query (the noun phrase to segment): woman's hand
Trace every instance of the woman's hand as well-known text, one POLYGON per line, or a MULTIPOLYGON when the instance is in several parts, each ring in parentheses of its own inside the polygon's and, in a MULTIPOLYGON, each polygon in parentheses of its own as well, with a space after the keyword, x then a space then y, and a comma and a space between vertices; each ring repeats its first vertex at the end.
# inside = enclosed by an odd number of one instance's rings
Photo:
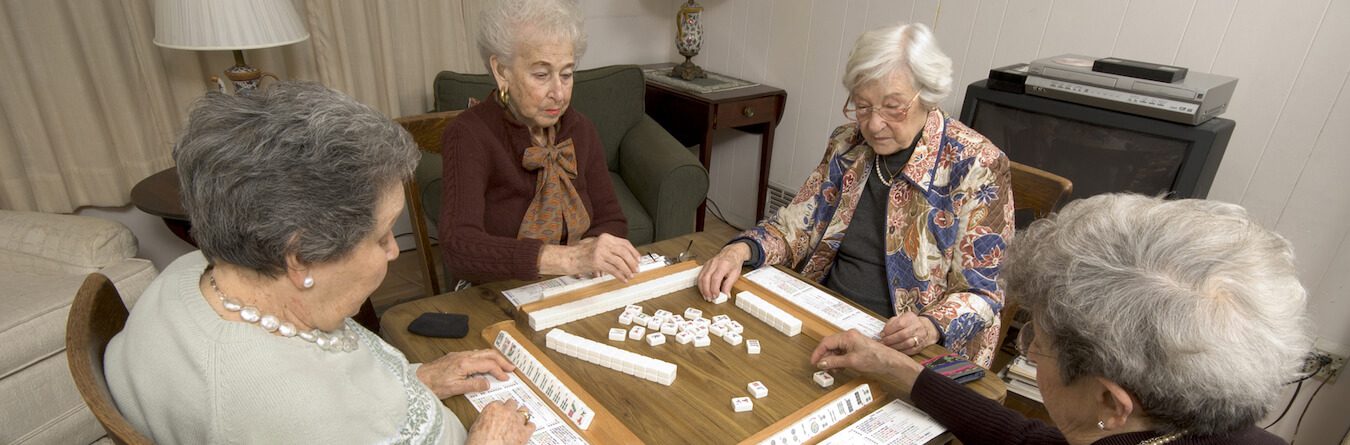
POLYGON ((881 332, 881 343, 908 355, 917 355, 927 346, 938 343, 939 335, 932 321, 927 317, 916 315, 912 312, 905 312, 889 319, 881 332))
POLYGON ((541 274, 552 275, 586 274, 599 272, 611 275, 625 283, 637 273, 641 255, 628 240, 603 233, 601 235, 584 239, 573 246, 545 245, 540 252, 539 269, 541 274))
POLYGON ((535 431, 536 426, 530 419, 527 411, 513 400, 495 401, 485 406, 477 419, 469 429, 466 444, 478 445, 497 444, 508 445, 525 444, 535 431))
POLYGON ((811 361, 818 369, 827 370, 846 368, 862 373, 882 376, 887 380, 895 382, 908 394, 923 367, 912 359, 859 333, 855 328, 851 330, 824 338, 811 355, 811 361))
POLYGON ((487 373, 500 380, 506 380, 515 367, 495 350, 481 349, 472 351, 458 352, 451 352, 432 362, 422 364, 416 371, 417 377, 441 399, 463 394, 468 392, 483 391, 489 389, 489 382, 485 379, 474 375, 487 373))
POLYGON ((736 242, 726 246, 716 255, 704 264, 698 278, 698 286, 704 300, 711 301, 720 293, 730 293, 733 285, 739 279, 744 262, 750 259, 750 246, 743 242, 736 242))
POLYGON ((578 269, 575 273, 603 272, 612 275, 625 283, 637 273, 641 255, 628 240, 610 235, 602 232, 598 237, 586 238, 575 246, 576 262, 578 269))

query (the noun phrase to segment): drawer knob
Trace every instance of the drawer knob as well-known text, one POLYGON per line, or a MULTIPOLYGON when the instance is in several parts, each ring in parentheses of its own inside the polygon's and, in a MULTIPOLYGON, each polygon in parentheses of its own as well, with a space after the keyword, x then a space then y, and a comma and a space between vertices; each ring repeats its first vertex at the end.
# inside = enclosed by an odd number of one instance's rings
POLYGON ((748 106, 743 108, 742 113, 745 117, 749 118, 754 117, 755 113, 754 109, 748 106))

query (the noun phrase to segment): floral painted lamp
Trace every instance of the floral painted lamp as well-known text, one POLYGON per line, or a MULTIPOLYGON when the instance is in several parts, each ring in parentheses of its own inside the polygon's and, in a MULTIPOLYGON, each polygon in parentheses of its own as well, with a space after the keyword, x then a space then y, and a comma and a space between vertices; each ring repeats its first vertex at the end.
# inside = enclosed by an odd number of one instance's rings
MULTIPOLYGON (((271 75, 245 64, 243 50, 284 46, 308 39, 309 35, 290 0, 156 0, 154 4, 155 44, 160 47, 189 50, 232 50, 236 65, 224 71, 225 76, 231 80, 237 93, 245 93, 256 88, 264 75, 271 75)), ((223 87, 223 83, 213 77, 215 83, 223 87)))
POLYGON ((691 58, 699 53, 703 39, 703 28, 701 17, 703 8, 694 0, 688 0, 680 9, 677 15, 676 26, 676 47, 680 54, 685 57, 685 61, 674 68, 670 76, 688 80, 708 77, 703 69, 692 62, 691 58))

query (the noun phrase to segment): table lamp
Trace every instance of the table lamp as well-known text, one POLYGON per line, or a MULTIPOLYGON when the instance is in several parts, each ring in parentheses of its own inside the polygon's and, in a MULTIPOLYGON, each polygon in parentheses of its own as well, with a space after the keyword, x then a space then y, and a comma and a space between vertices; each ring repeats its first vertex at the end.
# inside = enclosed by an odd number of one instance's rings
MULTIPOLYGON (((290 0, 156 0, 154 4, 155 45, 167 48, 202 51, 213 50, 232 50, 236 65, 224 71, 225 76, 232 81, 236 94, 250 91, 256 88, 264 75, 270 75, 246 64, 243 55, 243 50, 283 46, 305 40, 310 36, 290 0)), ((223 83, 213 76, 215 83, 223 88, 223 83)))
POLYGON ((701 18, 703 8, 694 0, 689 0, 681 6, 676 17, 676 47, 680 54, 685 57, 685 61, 681 64, 674 66, 670 76, 688 80, 700 78, 705 78, 706 74, 702 68, 693 63, 691 59, 699 53, 703 39, 703 26, 701 18))

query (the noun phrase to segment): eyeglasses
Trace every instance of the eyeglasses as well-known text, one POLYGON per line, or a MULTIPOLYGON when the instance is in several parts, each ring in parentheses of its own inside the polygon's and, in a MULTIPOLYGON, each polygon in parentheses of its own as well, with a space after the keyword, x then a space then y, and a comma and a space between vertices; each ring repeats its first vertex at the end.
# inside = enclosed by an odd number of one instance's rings
POLYGON ((845 117, 855 122, 860 122, 868 120, 872 115, 874 110, 879 109, 879 115, 884 122, 897 123, 903 121, 907 116, 908 112, 920 94, 916 92, 914 96, 905 104, 901 106, 880 106, 856 107, 853 100, 853 96, 850 95, 842 110, 845 117))
POLYGON ((1020 355, 1033 365, 1037 364, 1034 356, 1046 356, 1048 355, 1038 351, 1033 352, 1032 347, 1035 337, 1035 329, 1032 321, 1027 321, 1019 330, 1016 342, 1017 349, 1020 355))

